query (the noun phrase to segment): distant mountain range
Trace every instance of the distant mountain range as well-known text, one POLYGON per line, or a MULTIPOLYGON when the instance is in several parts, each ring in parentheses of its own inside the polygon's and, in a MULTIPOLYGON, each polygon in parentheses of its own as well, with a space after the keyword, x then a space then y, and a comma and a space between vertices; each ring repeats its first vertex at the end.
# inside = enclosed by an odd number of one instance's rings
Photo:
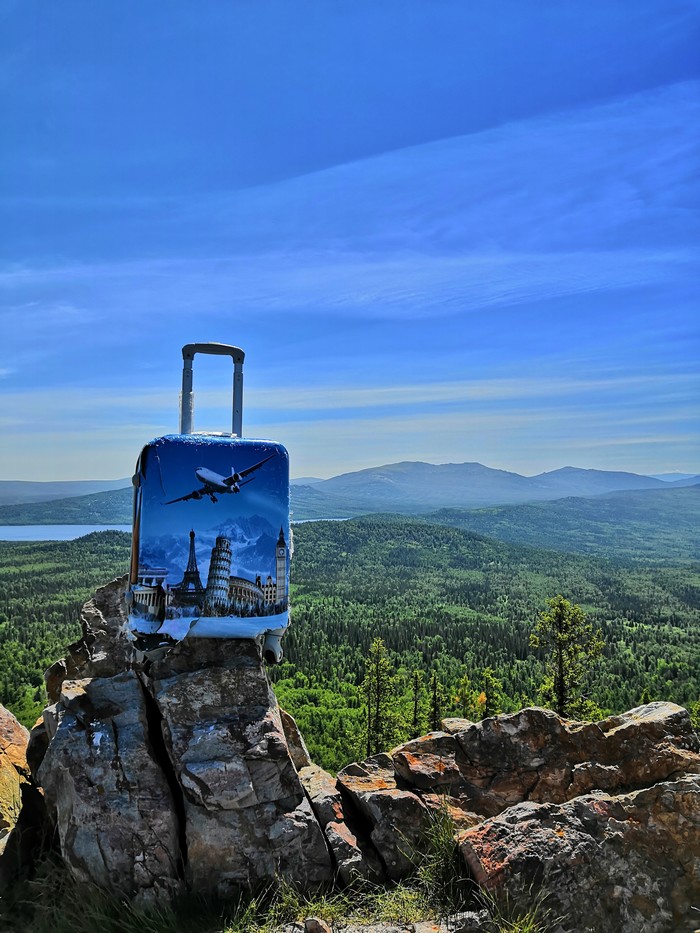
MULTIPOLYGON (((700 484, 700 475, 689 476, 673 481, 631 473, 595 470, 568 467, 530 477, 473 463, 435 465, 421 462, 401 462, 344 474, 325 480, 294 481, 291 490, 292 519, 297 521, 330 518, 346 518, 373 512, 395 512, 418 515, 445 509, 471 510, 489 507, 534 503, 567 498, 600 496, 611 492, 654 490, 667 491, 700 484)), ((131 485, 122 479, 122 488, 56 499, 0 505, 0 524, 127 524, 131 522, 131 485)), ((14 486, 58 487, 65 484, 16 484, 14 486)))
POLYGON ((533 546, 566 553, 577 553, 669 564, 684 564, 700 560, 700 484, 694 486, 620 491, 592 497, 569 497, 541 503, 502 506, 476 510, 442 509, 424 516, 426 521, 448 525, 513 544, 533 546))
POLYGON ((131 484, 130 478, 114 480, 89 480, 41 482, 8 480, 0 481, 0 505, 12 505, 33 502, 45 502, 72 497, 83 496, 110 490, 121 489, 131 484))
POLYGON ((569 467, 528 477, 512 472, 490 468, 478 463, 446 464, 440 465, 418 462, 401 462, 344 474, 306 486, 292 486, 292 505, 295 519, 351 516, 376 511, 422 514, 441 508, 471 509, 489 506, 518 504, 570 497, 585 497, 626 490, 663 489, 692 485, 700 481, 700 475, 671 482, 632 473, 594 470, 569 467))

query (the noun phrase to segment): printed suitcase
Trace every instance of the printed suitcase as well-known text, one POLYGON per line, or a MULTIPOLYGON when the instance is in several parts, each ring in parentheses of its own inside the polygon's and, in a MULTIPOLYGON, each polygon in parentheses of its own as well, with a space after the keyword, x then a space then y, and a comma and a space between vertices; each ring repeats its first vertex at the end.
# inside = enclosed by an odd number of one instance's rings
POLYGON ((290 550, 288 453, 281 444, 242 438, 242 392, 244 351, 216 342, 183 346, 183 374, 180 404, 180 433, 154 439, 141 451, 134 478, 134 510, 130 581, 127 597, 129 625, 137 648, 153 659, 183 637, 254 638, 261 640, 266 661, 276 664, 282 655, 280 639, 289 624, 289 568, 290 550), (193 434, 193 359, 196 353, 232 356, 234 367, 232 434, 193 434))

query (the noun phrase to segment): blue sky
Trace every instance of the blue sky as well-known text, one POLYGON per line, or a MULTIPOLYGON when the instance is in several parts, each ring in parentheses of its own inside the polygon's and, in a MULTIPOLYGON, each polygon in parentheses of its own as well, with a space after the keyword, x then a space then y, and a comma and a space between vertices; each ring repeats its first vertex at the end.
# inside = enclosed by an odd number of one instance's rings
MULTIPOLYGON (((239 344, 247 351, 244 432, 285 442, 293 475, 325 476, 396 460, 471 461, 529 474, 568 465, 649 472, 700 470, 698 336, 700 5, 696 0, 560 2, 432 0, 284 0, 142 4, 0 0, 0 83, 4 132, 0 171, 1 479, 111 478, 129 475, 142 443, 176 428, 182 344, 201 339, 239 344)), ((197 426, 226 430, 230 362, 196 358, 197 426)))

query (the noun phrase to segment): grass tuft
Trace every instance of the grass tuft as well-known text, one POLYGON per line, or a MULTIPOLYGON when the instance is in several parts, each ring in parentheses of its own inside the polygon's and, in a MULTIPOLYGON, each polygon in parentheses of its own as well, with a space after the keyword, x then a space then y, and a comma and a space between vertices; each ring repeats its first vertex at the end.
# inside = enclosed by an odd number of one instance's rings
POLYGON ((446 807, 433 812, 426 834, 425 852, 413 878, 386 887, 359 879, 346 889, 329 888, 306 894, 283 880, 254 892, 243 891, 225 901, 211 897, 187 895, 170 904, 140 910, 126 899, 110 895, 91 885, 79 884, 56 856, 45 859, 38 867, 35 879, 14 884, 0 899, 0 929, 5 933, 184 933, 276 933, 285 926, 315 915, 335 927, 347 925, 379 923, 406 925, 423 920, 433 920, 480 906, 487 908, 491 920, 485 929, 492 933, 547 933, 554 924, 544 906, 545 897, 534 897, 525 909, 506 897, 475 895, 475 888, 462 861, 454 836, 454 828, 446 807))
POLYGON ((477 899, 487 910, 490 916, 492 933, 548 933, 556 927, 560 926, 564 918, 553 916, 553 912, 546 904, 548 897, 547 891, 531 889, 525 904, 522 898, 515 899, 506 892, 492 893, 480 891, 477 899))
POLYGON ((423 853, 416 870, 415 881, 422 892, 426 902, 441 916, 462 911, 473 903, 475 886, 456 840, 455 827, 446 802, 442 801, 438 807, 429 811, 427 825, 425 830, 423 853))

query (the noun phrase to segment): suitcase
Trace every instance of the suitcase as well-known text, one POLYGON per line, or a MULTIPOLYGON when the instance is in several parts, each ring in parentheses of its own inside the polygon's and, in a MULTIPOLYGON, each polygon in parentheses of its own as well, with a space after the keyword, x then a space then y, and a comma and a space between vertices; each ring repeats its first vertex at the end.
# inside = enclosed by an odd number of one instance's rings
POLYGON ((242 438, 243 350, 216 342, 183 346, 183 376, 180 403, 180 433, 154 439, 141 450, 134 478, 134 511, 130 576, 127 598, 129 628, 137 650, 153 660, 182 638, 253 638, 261 642, 267 663, 278 663, 282 655, 280 639, 289 624, 289 573, 290 549, 288 453, 280 443, 242 438), (193 433, 193 360, 196 353, 231 356, 234 365, 232 434, 193 433))

